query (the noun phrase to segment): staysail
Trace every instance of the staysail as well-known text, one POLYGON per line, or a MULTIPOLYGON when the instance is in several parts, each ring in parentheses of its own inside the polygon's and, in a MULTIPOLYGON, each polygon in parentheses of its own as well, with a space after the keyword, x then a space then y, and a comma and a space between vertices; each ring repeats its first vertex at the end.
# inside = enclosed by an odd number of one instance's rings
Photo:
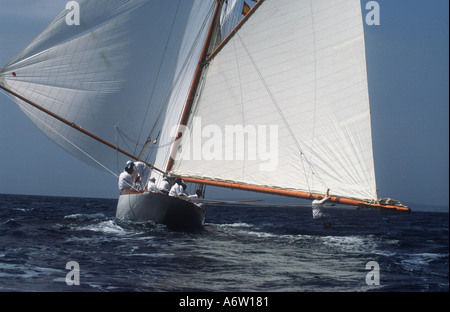
POLYGON ((374 201, 377 197, 372 146, 371 126, 363 24, 360 0, 340 0, 336 1, 316 0, 262 0, 252 15, 209 60, 202 84, 198 90, 198 98, 191 112, 191 116, 178 147, 171 173, 200 181, 219 181, 235 184, 322 194, 330 187, 336 196, 374 201))
MULTIPOLYGON (((134 155, 143 155, 146 161, 164 167, 172 142, 167 130, 179 122, 181 109, 186 98, 215 6, 215 1, 193 0, 165 1, 135 0, 101 0, 93 1, 79 0, 81 25, 69 25, 65 19, 71 10, 65 10, 23 51, 0 71, 1 82, 9 89, 63 118, 134 155)), ((13 96, 18 105, 37 127, 63 148, 84 161, 115 170, 121 170, 126 158, 95 140, 13 96)))

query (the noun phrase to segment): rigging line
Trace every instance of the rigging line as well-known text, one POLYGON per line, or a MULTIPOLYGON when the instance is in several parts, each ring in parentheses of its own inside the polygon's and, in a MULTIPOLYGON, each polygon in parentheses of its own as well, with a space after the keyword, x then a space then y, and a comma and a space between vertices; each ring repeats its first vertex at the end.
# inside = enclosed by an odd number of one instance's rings
POLYGON ((139 144, 139 142, 134 140, 130 137, 118 127, 116 126, 115 125, 115 129, 120 136, 123 142, 129 150, 131 150, 130 145, 129 147, 126 140, 134 144, 144 146, 141 144, 139 144))
MULTIPOLYGON (((199 84, 203 74, 205 65, 205 60, 207 59, 207 55, 209 51, 211 40, 216 26, 216 22, 221 11, 221 2, 217 0, 216 1, 215 7, 211 22, 203 47, 198 63, 197 68, 194 75, 189 93, 183 111, 179 120, 178 131, 179 134, 181 127, 186 125, 190 115, 197 91, 198 91, 199 84)), ((170 171, 174 163, 174 158, 170 156, 172 156, 175 151, 175 143, 172 148, 166 168, 166 171, 170 171)))
MULTIPOLYGON (((11 90, 0 84, 0 88, 7 92, 11 95, 19 99, 50 116, 64 124, 65 124, 74 129, 84 134, 102 144, 108 147, 118 151, 127 156, 133 159, 138 160, 136 156, 126 151, 115 146, 109 142, 90 132, 84 129, 75 123, 71 122, 43 107, 30 100, 11 90)), ((145 164, 152 169, 164 173, 162 170, 157 168, 151 164, 147 163, 145 164)))
MULTIPOLYGON (((317 111, 317 59, 316 46, 315 23, 313 5, 312 0, 310 0, 311 18, 312 32, 312 36, 314 51, 314 93, 313 116, 313 129, 311 147, 310 156, 311 154, 311 161, 313 160, 314 154, 313 155, 315 140, 316 129, 317 111)), ((314 189, 314 176, 315 176, 314 172, 313 172, 311 184, 311 188, 314 189)))
MULTIPOLYGON (((179 0, 179 2, 173 18, 172 24, 169 33, 166 43, 162 58, 156 75, 156 79, 151 92, 150 98, 148 102, 147 108, 144 116, 140 131, 138 138, 138 142, 140 140, 147 117, 151 104, 156 87, 158 83, 158 79, 160 75, 163 64, 165 60, 170 39, 172 38, 172 33, 177 19, 176 18, 178 15, 179 10, 181 3, 182 0, 179 0)), ((137 143, 134 151, 133 154, 136 154, 136 151, 138 147, 137 143)))
MULTIPOLYGON (((127 139, 133 143, 136 143, 132 140, 116 126, 115 127, 115 137, 116 141, 117 141, 117 134, 119 135, 123 143, 128 150, 129 150, 133 149, 128 145, 126 140, 124 139, 127 139)), ((116 142, 116 146, 117 146, 116 151, 117 151, 119 145, 118 142, 116 142)), ((139 159, 139 157, 136 158, 139 159)), ((137 142, 136 145, 138 144, 137 142)), ((118 161, 118 158, 117 159, 118 161)))
MULTIPOLYGON (((167 88, 165 99, 164 103, 167 103, 174 93, 175 91, 175 99, 181 92, 180 88, 178 85, 179 81, 186 75, 187 68, 190 60, 194 54, 195 49, 203 31, 207 25, 206 21, 209 19, 205 19, 202 25, 201 29, 198 33, 184 61, 180 71, 179 72, 176 79, 172 85, 174 85, 170 88, 167 88)), ((166 112, 162 109, 159 114, 157 118, 157 121, 161 119, 162 113, 166 112)), ((169 111, 172 112, 172 110, 169 111)))
POLYGON ((43 120, 31 111, 24 106, 20 105, 22 108, 37 120, 42 123, 45 127, 53 132, 75 148, 76 149, 93 161, 98 165, 117 178, 119 177, 119 176, 103 164, 81 148, 74 143, 72 142, 55 129, 54 129, 48 125, 48 123, 43 120))
MULTIPOLYGON (((245 116, 244 105, 243 92, 241 76, 239 63, 239 59, 237 54, 236 43, 237 42, 233 41, 233 45, 236 59, 237 70, 239 82, 240 92, 241 101, 242 119, 242 125, 244 129, 245 127, 245 116)), ((242 176, 243 177, 245 177, 245 157, 243 157, 242 176)))
MULTIPOLYGON (((295 135, 279 105, 261 72, 258 67, 250 52, 240 36, 239 31, 235 34, 240 41, 248 56, 254 68, 265 88, 270 98, 288 131, 300 153, 301 159, 304 159, 310 168, 313 173, 317 175, 324 185, 325 186, 325 184, 318 174, 316 174, 311 162, 307 158, 302 149, 295 135)), ((306 168, 304 168, 305 177, 309 186, 308 178, 306 172, 306 168)), ((303 165, 303 160, 302 163, 303 165)))
MULTIPOLYGON (((203 22, 199 32, 197 34, 193 43, 190 48, 178 74, 174 82, 167 86, 166 91, 162 94, 165 94, 162 103, 164 103, 159 110, 158 116, 155 120, 154 125, 150 132, 149 136, 152 136, 156 128, 160 123, 161 118, 165 112, 165 116, 171 116, 175 110, 173 105, 166 110, 165 109, 170 102, 168 101, 172 98, 178 98, 181 93, 179 83, 182 78, 186 76, 186 72, 189 64, 189 60, 191 60, 198 42, 199 42, 201 35, 203 31, 207 26, 208 17, 203 22)), ((153 154, 156 147, 152 145, 147 155, 147 159, 153 154)), ((212 6, 208 15, 212 14, 215 6, 212 6)), ((165 146, 169 144, 173 144, 173 140, 170 141, 172 142, 163 144, 162 146, 165 146)), ((198 7, 197 11, 201 10, 198 7)), ((168 156, 166 154, 166 159, 168 156)))

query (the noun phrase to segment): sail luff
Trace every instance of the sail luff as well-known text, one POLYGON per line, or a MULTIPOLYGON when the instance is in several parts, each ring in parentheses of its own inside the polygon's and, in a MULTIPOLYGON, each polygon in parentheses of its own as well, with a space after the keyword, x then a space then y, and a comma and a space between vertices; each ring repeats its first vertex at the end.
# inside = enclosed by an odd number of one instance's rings
MULTIPOLYGON (((0 84, 0 88, 7 92, 13 96, 23 101, 41 111, 63 123, 80 132, 101 143, 135 160, 139 160, 139 158, 133 154, 129 153, 122 149, 109 142, 86 130, 74 123, 65 119, 58 115, 50 111, 30 100, 11 90, 0 84)), ((163 173, 165 172, 161 170, 148 163, 145 163, 151 168, 159 172, 163 173)))
MULTIPOLYGON (((186 125, 191 112, 192 106, 195 98, 202 74, 204 66, 205 60, 206 60, 211 40, 214 32, 214 28, 219 17, 221 10, 221 0, 216 0, 216 7, 213 16, 204 45, 197 67, 189 93, 185 107, 182 114, 180 122, 179 127, 185 126, 186 125)), ((170 171, 174 163, 174 159, 175 158, 171 157, 167 165, 166 172, 170 171)), ((172 156, 175 151, 175 143, 171 155, 172 156)), ((175 142, 180 138, 177 136, 175 142)))

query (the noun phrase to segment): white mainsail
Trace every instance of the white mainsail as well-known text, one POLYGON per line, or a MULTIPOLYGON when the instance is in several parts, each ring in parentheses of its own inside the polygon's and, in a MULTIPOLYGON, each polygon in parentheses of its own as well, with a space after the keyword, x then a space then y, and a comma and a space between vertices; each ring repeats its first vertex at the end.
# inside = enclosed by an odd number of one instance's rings
POLYGON ((207 181, 219 181, 320 194, 331 188, 334 194, 342 197, 369 200, 377 200, 373 155, 369 99, 366 66, 364 32, 360 0, 265 0, 222 49, 210 60, 186 129, 177 150, 176 160, 172 168, 172 174, 207 181), (275 144, 276 160, 257 156, 262 144, 266 150, 270 150, 270 144, 275 144), (239 129, 243 129, 245 145, 236 144, 236 131, 227 137, 227 129, 239 129), (260 128, 271 124, 276 140, 270 140, 270 128, 260 128), (257 129, 263 129, 267 133, 258 133, 257 129), (209 126, 209 132, 202 131, 209 126))
MULTIPOLYGON (((215 1, 195 0, 161 1, 141 0, 79 0, 81 25, 68 25, 65 19, 71 10, 65 10, 22 52, 0 71, 1 82, 9 89, 36 103, 46 109, 134 155, 139 155, 149 137, 153 140, 158 138, 156 146, 149 147, 144 155, 144 159, 164 169, 172 146, 167 130, 179 123, 180 113, 185 102, 205 39, 215 6, 215 1)), ((122 170, 125 158, 93 139, 18 99, 13 97, 17 104, 36 125, 40 129, 55 142, 78 158, 114 170, 122 170)))

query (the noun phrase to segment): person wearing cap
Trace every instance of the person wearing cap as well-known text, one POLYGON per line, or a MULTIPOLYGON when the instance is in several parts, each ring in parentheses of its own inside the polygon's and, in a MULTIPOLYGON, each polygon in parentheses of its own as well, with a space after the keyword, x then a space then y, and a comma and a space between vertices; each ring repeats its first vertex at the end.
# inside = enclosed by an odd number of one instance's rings
POLYGON ((118 183, 119 189, 121 192, 127 190, 134 190, 134 186, 133 188, 134 182, 133 176, 134 170, 132 165, 127 163, 127 167, 126 165, 124 172, 120 174, 118 183))
POLYGON ((168 195, 170 191, 171 187, 170 183, 169 183, 167 178, 165 177, 164 177, 160 185, 159 189, 163 194, 168 195))
POLYGON ((183 182, 181 178, 177 178, 175 182, 175 183, 170 190, 169 195, 175 197, 186 196, 186 194, 184 192, 183 185, 182 187, 183 182))
POLYGON ((130 161, 127 161, 125 169, 125 171, 130 172, 131 172, 132 179, 133 185, 135 189, 139 189, 140 185, 140 177, 137 171, 136 170, 134 162, 130 161))
POLYGON ((148 182, 147 187, 147 191, 150 192, 158 193, 162 193, 158 188, 155 183, 156 179, 153 177, 151 177, 148 182))

